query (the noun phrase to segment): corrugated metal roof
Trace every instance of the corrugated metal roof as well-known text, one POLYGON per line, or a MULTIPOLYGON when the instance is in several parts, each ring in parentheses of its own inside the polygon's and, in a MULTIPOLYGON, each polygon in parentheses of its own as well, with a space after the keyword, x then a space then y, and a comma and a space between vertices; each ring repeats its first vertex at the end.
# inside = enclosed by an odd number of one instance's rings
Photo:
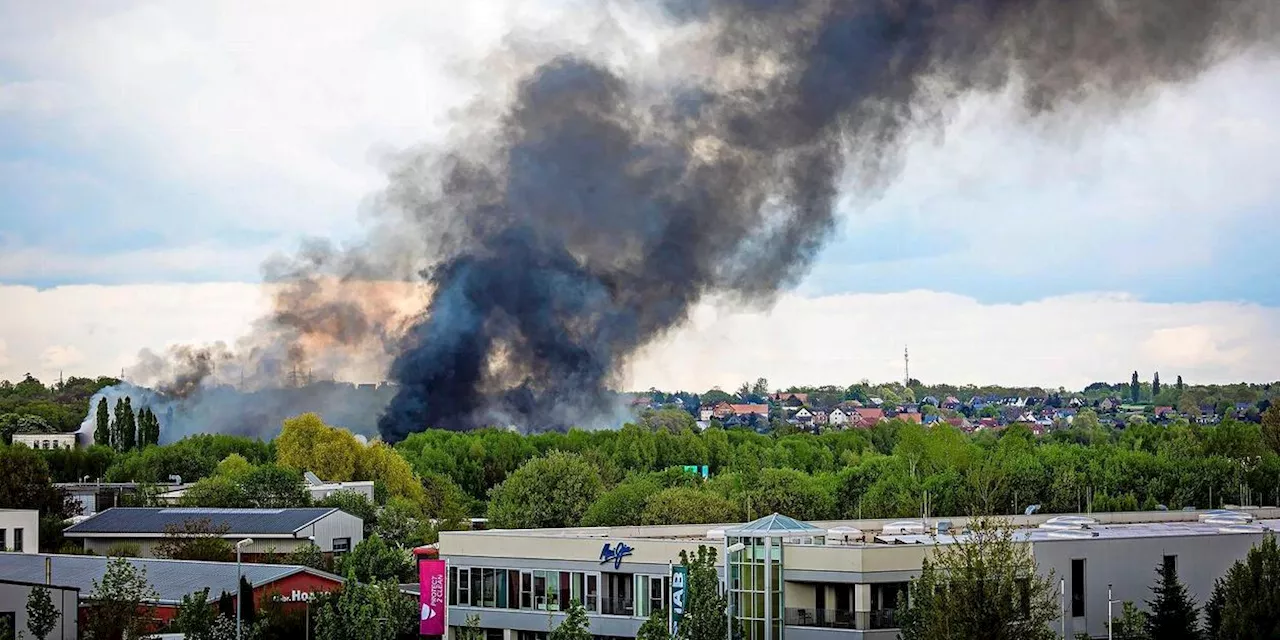
POLYGON ((213 528, 228 527, 227 535, 276 534, 291 534, 312 522, 338 510, 329 508, 257 509, 171 508, 112 508, 98 513, 91 517, 66 529, 63 534, 73 538, 78 534, 138 534, 153 533, 159 535, 164 533, 166 526, 180 526, 184 521, 191 520, 209 519, 213 528))
MULTIPOLYGON (((185 596, 209 586, 211 599, 215 599, 224 591, 235 594, 238 587, 236 563, 230 563, 128 558, 129 563, 146 570, 145 578, 157 591, 160 603, 177 603, 185 596)), ((83 598, 89 597, 93 589, 93 582, 103 580, 109 558, 100 556, 88 556, 29 554, 0 554, 0 574, 11 580, 39 583, 45 582, 45 559, 50 558, 52 563, 51 580, 55 584, 79 588, 83 598)), ((306 572, 340 582, 341 577, 299 566, 245 563, 240 566, 244 576, 255 587, 271 583, 299 572, 306 572)))

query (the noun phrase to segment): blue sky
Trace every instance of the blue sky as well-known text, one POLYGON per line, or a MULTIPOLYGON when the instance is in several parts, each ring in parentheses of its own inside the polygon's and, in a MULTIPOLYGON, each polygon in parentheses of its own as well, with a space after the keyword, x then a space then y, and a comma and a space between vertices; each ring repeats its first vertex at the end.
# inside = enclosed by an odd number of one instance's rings
MULTIPOLYGON (((475 73, 476 65, 516 23, 537 31, 558 24, 563 0, 456 3, 382 0, 359 7, 339 2, 285 2, 265 9, 230 0, 192 6, 140 0, 86 3, 75 13, 15 0, 0 0, 0 287, 50 289, 80 285, 122 287, 258 282, 262 260, 314 235, 346 240, 359 237, 361 212, 381 181, 380 159, 392 151, 450 135, 451 114, 479 90, 502 83, 502 73, 475 73)), ((1118 294, 1174 316, 1208 303, 1232 303, 1272 322, 1280 301, 1280 254, 1271 246, 1280 211, 1280 127, 1273 115, 1280 98, 1280 60, 1248 54, 1228 61, 1189 85, 1161 88, 1119 116, 1087 103, 1041 120, 1018 119, 1008 96, 973 96, 960 103, 945 130, 920 131, 903 151, 901 170, 877 195, 847 190, 838 228, 793 294, 810 298, 923 291, 955 296, 991 310, 1069 296, 1118 294)), ((46 320, 34 309, 5 331, 9 364, 55 348, 79 348, 74 334, 40 337, 30 352, 14 351, 46 320)), ((106 366, 148 344, 138 335, 108 354, 80 357, 79 366, 106 366)), ((589 43, 590 21, 578 20, 562 37, 589 43)), ((160 340, 204 338, 157 328, 160 340)), ((235 335, 234 327, 218 327, 219 337, 235 335)))

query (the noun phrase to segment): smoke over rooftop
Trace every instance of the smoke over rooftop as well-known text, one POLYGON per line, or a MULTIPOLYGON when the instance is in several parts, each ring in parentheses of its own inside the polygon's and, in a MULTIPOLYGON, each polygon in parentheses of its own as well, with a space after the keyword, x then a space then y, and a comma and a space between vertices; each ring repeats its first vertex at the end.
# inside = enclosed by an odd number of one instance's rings
MULTIPOLYGON (((398 386, 377 427, 392 442, 427 427, 458 429, 508 423, 532 430, 611 422, 617 399, 608 390, 635 351, 684 322, 694 304, 708 295, 761 305, 802 276, 836 221, 836 198, 848 192, 870 196, 892 176, 904 135, 916 127, 944 125, 957 98, 976 92, 1017 92, 1029 117, 1083 102, 1122 109, 1160 84, 1190 80, 1219 61, 1257 47, 1271 52, 1277 42, 1277 2, 1263 0, 635 0, 660 12, 673 37, 655 73, 584 51, 556 50, 534 61, 516 82, 498 117, 449 148, 407 153, 392 170, 369 235, 360 245, 335 249, 319 243, 268 268, 277 308, 226 360, 251 377, 292 369, 335 371, 353 364, 387 370, 398 386)), ((162 375, 179 394, 200 384, 208 361, 180 353, 194 375, 162 375)))

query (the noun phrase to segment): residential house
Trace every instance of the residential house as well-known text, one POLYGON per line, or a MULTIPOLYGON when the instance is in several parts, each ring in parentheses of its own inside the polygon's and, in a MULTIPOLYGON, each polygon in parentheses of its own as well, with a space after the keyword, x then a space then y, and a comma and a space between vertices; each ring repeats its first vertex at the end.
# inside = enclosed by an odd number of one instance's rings
POLYGON ((839 406, 830 411, 827 418, 828 424, 838 427, 842 427, 850 421, 850 416, 839 406))
POLYGON ((872 397, 868 399, 873 407, 880 407, 884 405, 884 399, 877 397, 872 397))
POLYGON ((813 423, 816 425, 824 425, 828 424, 829 416, 826 411, 819 410, 815 410, 813 413, 813 423))
POLYGON ((922 424, 922 414, 915 411, 904 411, 896 414, 895 419, 897 419, 917 424, 922 424))
POLYGON ((857 417, 857 426, 865 428, 869 428, 886 419, 884 409, 863 407, 855 409, 850 418, 857 417))
POLYGON ((967 418, 961 417, 956 417, 954 418, 948 418, 944 420, 949 425, 967 433, 971 433, 975 427, 967 418))
POLYGON ((323 553, 345 553, 354 548, 363 538, 363 521, 358 517, 333 508, 235 509, 201 508, 122 508, 118 507, 105 510, 67 528, 63 533, 64 537, 83 542, 86 551, 101 554, 117 543, 138 544, 141 557, 155 557, 156 546, 163 542, 168 533, 193 523, 204 523, 221 537, 232 542, 252 537, 253 543, 245 546, 242 551, 253 559, 274 553, 285 555, 314 542, 323 553))
POLYGON ((1161 420, 1176 418, 1177 414, 1176 410, 1170 406, 1158 406, 1153 409, 1153 414, 1156 419, 1161 420))
POLYGON ((961 403, 955 396, 947 396, 942 402, 939 408, 951 410, 956 410, 961 407, 961 403))
POLYGON ((939 400, 935 397, 930 395, 925 397, 919 401, 919 405, 931 405, 937 407, 940 405, 939 400))
POLYGON ((730 407, 734 416, 741 416, 756 415, 767 420, 769 416, 769 406, 766 404, 732 404, 730 407))
POLYGON ((813 413, 808 409, 804 407, 800 407, 793 415, 792 418, 796 423, 803 424, 810 424, 813 420, 813 413))
POLYGON ((0 552, 24 553, 31 554, 38 552, 38 539, 40 527, 39 511, 22 509, 0 509, 0 552))
POLYGON ((808 393, 779 392, 770 395, 769 400, 783 405, 799 407, 808 404, 808 393))
POLYGON ((699 409, 699 421, 704 422, 709 422, 713 417, 714 407, 707 405, 702 405, 699 409))

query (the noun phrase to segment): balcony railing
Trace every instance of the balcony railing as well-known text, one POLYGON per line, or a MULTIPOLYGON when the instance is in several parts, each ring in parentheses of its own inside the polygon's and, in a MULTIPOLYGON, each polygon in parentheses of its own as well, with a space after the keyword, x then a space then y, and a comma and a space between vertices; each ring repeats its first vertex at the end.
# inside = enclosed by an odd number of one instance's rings
POLYGON ((896 609, 884 609, 868 612, 856 612, 847 610, 823 609, 786 608, 784 615, 784 624, 791 626, 799 626, 859 630, 897 629, 896 609))

